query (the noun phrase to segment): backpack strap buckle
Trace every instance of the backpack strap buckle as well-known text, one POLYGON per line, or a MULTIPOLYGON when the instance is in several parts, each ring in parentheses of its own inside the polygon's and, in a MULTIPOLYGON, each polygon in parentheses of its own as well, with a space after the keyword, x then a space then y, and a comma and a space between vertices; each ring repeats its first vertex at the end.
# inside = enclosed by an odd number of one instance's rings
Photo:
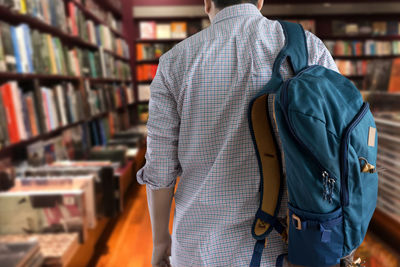
POLYGON ((301 220, 297 215, 293 214, 292 213, 292 218, 294 221, 294 226, 295 224, 296 229, 301 231, 302 229, 302 224, 301 220))

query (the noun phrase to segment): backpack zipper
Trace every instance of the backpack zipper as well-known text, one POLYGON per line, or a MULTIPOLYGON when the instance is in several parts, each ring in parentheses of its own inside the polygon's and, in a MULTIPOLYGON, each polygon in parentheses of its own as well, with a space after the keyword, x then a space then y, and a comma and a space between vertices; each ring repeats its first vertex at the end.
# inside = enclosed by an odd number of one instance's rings
POLYGON ((349 206, 348 180, 348 147, 350 138, 350 134, 352 131, 359 123, 363 118, 367 112, 369 107, 369 103, 363 103, 362 107, 353 120, 346 129, 342 140, 341 153, 342 158, 341 163, 342 164, 341 169, 341 194, 342 206, 349 206))
POLYGON ((324 188, 323 191, 323 198, 328 201, 332 203, 332 198, 334 185, 337 179, 323 166, 315 155, 311 151, 302 141, 297 135, 292 124, 289 119, 288 114, 288 88, 290 83, 293 79, 297 78, 305 72, 311 70, 319 65, 314 65, 304 69, 295 76, 287 80, 284 84, 281 93, 280 98, 282 105, 282 109, 287 125, 292 136, 297 142, 314 160, 320 170, 324 188))

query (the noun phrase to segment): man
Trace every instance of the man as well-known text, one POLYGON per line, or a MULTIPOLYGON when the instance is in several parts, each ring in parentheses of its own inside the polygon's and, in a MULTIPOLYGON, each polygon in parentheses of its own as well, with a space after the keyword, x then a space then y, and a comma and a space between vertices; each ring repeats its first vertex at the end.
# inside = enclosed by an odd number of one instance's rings
MULTIPOLYGON (((280 23, 264 18, 260 12, 264 0, 205 0, 205 10, 211 21, 211 26, 177 45, 170 51, 161 57, 157 74, 151 86, 151 95, 149 109, 147 163, 138 173, 138 182, 147 185, 148 200, 153 232, 153 266, 169 266, 171 239, 168 229, 170 207, 177 176, 181 178, 174 197, 176 205, 172 241, 172 267, 202 266, 249 266, 255 242, 251 235, 251 227, 259 202, 259 184, 260 180, 256 155, 248 127, 247 112, 250 101, 270 79, 274 60, 286 41, 280 23)), ((310 65, 317 64, 337 70, 335 63, 322 42, 310 33, 306 32, 310 65)), ((276 257, 288 250, 280 236, 273 231, 269 236, 267 246, 263 253, 262 266, 275 266, 276 257)), ((283 199, 279 217, 284 218, 286 214, 287 195, 283 199)), ((291 76, 287 62, 280 70, 286 78, 291 76)))

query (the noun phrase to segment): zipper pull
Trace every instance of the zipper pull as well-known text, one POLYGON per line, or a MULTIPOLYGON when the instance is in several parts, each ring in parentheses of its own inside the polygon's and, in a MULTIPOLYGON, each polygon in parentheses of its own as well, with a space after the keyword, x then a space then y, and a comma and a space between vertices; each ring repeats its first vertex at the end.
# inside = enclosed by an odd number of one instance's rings
POLYGON ((336 181, 334 178, 329 177, 329 173, 327 171, 323 171, 322 173, 323 181, 323 199, 331 203, 333 202, 333 194, 334 188, 336 181))

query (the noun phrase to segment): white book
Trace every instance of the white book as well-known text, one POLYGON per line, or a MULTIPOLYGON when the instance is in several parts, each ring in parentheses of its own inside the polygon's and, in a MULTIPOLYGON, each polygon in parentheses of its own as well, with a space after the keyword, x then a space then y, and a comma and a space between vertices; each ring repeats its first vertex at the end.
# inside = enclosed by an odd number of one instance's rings
POLYGON ((156 27, 156 39, 171 39, 171 25, 169 24, 157 24, 156 27))
POLYGON ((141 101, 149 101, 150 97, 150 84, 146 85, 139 85, 138 88, 138 100, 141 101))
POLYGON ((68 124, 68 122, 65 107, 65 100, 63 96, 63 88, 60 84, 55 87, 57 98, 58 103, 57 104, 59 107, 61 118, 61 125, 64 126, 68 124))
POLYGON ((28 52, 25 46, 25 37, 23 25, 20 25, 16 27, 16 32, 18 43, 18 49, 19 51, 22 68, 22 72, 25 73, 29 73, 29 72, 28 52))

